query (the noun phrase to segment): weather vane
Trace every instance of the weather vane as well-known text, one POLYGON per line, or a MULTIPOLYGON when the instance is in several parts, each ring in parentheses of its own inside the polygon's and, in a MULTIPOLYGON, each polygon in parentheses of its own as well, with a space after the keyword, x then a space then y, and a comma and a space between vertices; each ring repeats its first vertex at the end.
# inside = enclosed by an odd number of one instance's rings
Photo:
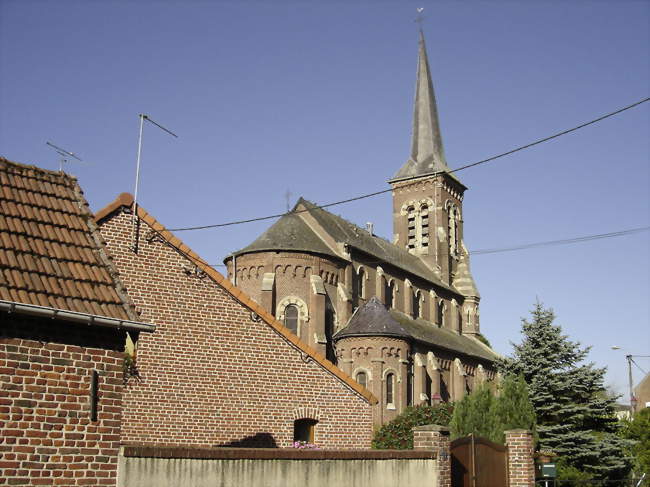
POLYGON ((423 11, 424 11, 424 7, 419 7, 415 10, 417 10, 417 15, 415 21, 415 22, 419 24, 421 30, 422 27, 422 24, 424 20, 423 11))

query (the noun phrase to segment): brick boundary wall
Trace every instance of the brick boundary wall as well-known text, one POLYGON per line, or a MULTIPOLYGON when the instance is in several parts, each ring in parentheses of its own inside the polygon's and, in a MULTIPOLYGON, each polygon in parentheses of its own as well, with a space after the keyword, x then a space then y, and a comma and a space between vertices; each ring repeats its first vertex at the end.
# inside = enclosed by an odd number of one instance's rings
POLYGON ((434 487, 451 487, 451 465, 450 442, 450 431, 447 427, 436 425, 426 425, 413 428, 414 442, 414 450, 432 450, 436 453, 438 460, 438 484, 434 487))
POLYGON ((535 474, 533 452, 534 454, 534 443, 532 431, 521 429, 505 430, 506 445, 508 449, 508 463, 509 487, 534 487, 535 481, 535 474))
POLYGON ((2 440, 0 444, 0 485, 84 485, 101 486, 116 485, 123 382, 123 345, 126 332, 61 322, 56 320, 31 318, 14 314, 0 313, 0 381, 2 388, 0 399, 0 421, 2 440), (92 370, 98 371, 97 421, 91 421, 90 414, 92 370))

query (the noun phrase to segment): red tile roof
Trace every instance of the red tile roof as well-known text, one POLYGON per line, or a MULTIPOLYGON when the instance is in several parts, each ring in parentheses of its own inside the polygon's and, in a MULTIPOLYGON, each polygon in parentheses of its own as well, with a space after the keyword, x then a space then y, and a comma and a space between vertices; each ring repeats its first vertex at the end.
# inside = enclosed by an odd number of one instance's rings
MULTIPOLYGON (((344 383, 365 398, 372 405, 379 403, 377 398, 367 389, 354 380, 319 352, 305 343, 289 330, 272 315, 224 276, 213 268, 140 206, 137 206, 137 216, 143 221, 162 238, 169 244, 193 261, 196 266, 231 295, 235 299, 259 316, 265 322, 288 341, 308 355, 344 383)), ((132 208, 133 204, 133 196, 128 193, 122 193, 111 203, 97 213, 94 218, 98 223, 123 207, 132 208)))
POLYGON ((119 284, 103 248, 103 242, 76 179, 69 175, 12 162, 0 157, 0 299, 8 301, 59 309, 124 320, 129 320, 137 317, 124 296, 118 293, 119 284))

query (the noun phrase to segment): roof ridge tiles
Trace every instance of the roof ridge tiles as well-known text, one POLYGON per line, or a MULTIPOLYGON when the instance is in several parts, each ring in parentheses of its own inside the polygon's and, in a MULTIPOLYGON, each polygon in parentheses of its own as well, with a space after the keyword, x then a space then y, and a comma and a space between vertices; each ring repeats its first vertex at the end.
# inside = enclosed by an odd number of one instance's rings
MULTIPOLYGON (((254 312, 269 326, 285 339, 311 358, 322 367, 327 370, 364 398, 371 404, 375 404, 379 401, 369 390, 359 384, 339 368, 314 349, 305 343, 292 333, 272 315, 240 289, 233 284, 222 274, 212 267, 203 259, 139 205, 137 205, 137 216, 141 219, 167 243, 191 261, 202 271, 245 307, 254 312)), ((95 221, 98 223, 112 215, 122 207, 128 208, 133 206, 133 196, 128 193, 121 193, 117 198, 95 214, 95 221)))
POLYGON ((47 175, 62 179, 63 180, 67 179, 71 182, 76 182, 77 180, 76 176, 71 175, 67 173, 59 171, 44 169, 34 165, 16 162, 0 156, 0 164, 4 164, 9 168, 13 168, 22 171, 31 171, 31 173, 26 176, 37 180, 39 175, 43 176, 47 175))

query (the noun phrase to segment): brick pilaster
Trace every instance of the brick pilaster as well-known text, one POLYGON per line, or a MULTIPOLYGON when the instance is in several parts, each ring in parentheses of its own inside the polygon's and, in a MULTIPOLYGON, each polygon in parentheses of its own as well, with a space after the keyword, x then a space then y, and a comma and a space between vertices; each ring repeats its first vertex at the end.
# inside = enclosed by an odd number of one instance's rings
POLYGON ((508 448, 508 460, 509 482, 509 487, 533 487, 535 482, 535 475, 533 455, 534 445, 533 435, 531 431, 522 429, 507 430, 505 432, 506 444, 508 448))
POLYGON ((414 440, 414 449, 434 450, 437 452, 438 474, 438 483, 435 487, 451 487, 451 464, 449 428, 437 425, 425 425, 413 428, 414 440))

